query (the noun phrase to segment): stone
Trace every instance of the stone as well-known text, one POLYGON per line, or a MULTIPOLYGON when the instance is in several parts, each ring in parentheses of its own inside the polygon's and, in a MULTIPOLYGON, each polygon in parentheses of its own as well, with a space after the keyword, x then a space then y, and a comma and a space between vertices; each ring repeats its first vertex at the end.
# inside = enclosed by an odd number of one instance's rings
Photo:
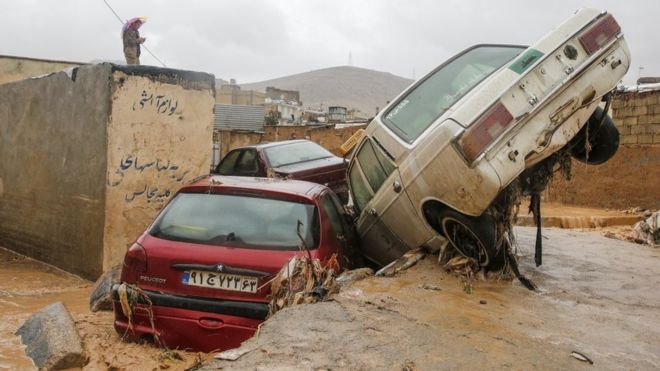
POLYGON ((21 337, 22 343, 26 345, 26 353, 40 370, 57 370, 71 368, 80 368, 85 364, 86 360, 80 338, 70 314, 62 302, 56 302, 45 307, 28 318, 15 334, 21 337))
POLYGON ((112 285, 119 282, 121 270, 121 265, 117 265, 103 273, 98 279, 95 284, 90 295, 90 309, 92 312, 103 311, 109 311, 113 309, 112 300, 112 285))

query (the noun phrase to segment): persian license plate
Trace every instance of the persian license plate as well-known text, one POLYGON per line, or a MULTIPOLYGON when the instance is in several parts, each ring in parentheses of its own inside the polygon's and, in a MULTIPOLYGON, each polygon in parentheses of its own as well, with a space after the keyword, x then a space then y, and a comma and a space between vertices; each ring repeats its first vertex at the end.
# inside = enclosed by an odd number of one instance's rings
POLYGON ((182 279, 182 283, 186 285, 196 286, 235 291, 252 293, 256 293, 258 285, 258 278, 254 277, 230 274, 192 270, 183 272, 182 279))

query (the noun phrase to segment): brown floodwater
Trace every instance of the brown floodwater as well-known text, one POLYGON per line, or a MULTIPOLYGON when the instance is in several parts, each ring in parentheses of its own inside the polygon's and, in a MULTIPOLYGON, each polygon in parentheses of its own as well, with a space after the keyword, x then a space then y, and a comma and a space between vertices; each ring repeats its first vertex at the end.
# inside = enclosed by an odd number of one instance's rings
POLYGON ((62 301, 73 312, 87 311, 89 293, 92 284, 88 281, 55 268, 0 248, 0 315, 2 319, 0 323, 0 369, 35 369, 32 360, 25 355, 23 346, 19 337, 13 334, 31 314, 56 301, 62 301))

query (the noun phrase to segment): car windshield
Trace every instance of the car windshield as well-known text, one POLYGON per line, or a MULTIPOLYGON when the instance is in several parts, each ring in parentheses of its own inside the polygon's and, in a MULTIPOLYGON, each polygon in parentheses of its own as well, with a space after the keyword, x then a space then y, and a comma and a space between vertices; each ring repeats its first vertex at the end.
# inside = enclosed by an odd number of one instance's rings
POLYGON ((441 66, 420 83, 394 106, 385 113, 383 122, 399 136, 410 144, 439 117, 455 103, 487 77, 521 53, 526 48, 515 46, 480 46, 469 50, 458 56, 441 66))
POLYGON ((152 236, 169 240, 211 245, 219 245, 233 247, 278 250, 299 250, 300 240, 297 233, 297 224, 301 222, 300 231, 308 248, 315 248, 319 239, 319 222, 315 205, 268 198, 239 195, 188 193, 179 193, 158 218, 148 233, 152 236))
POLYGON ((298 142, 265 148, 266 157, 267 157, 270 165, 272 168, 308 161, 315 160, 324 158, 333 157, 333 154, 317 144, 313 142, 304 141, 302 142, 298 142))

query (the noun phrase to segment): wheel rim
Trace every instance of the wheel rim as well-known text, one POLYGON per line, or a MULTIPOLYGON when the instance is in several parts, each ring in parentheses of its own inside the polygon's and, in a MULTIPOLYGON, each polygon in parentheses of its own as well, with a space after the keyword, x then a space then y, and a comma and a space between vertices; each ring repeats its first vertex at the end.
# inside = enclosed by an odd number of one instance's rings
POLYGON ((443 229, 446 237, 455 249, 463 256, 476 260, 480 266, 487 266, 489 262, 489 257, 486 248, 482 242, 470 228, 465 225, 460 221, 453 218, 445 218, 442 222, 443 229))

